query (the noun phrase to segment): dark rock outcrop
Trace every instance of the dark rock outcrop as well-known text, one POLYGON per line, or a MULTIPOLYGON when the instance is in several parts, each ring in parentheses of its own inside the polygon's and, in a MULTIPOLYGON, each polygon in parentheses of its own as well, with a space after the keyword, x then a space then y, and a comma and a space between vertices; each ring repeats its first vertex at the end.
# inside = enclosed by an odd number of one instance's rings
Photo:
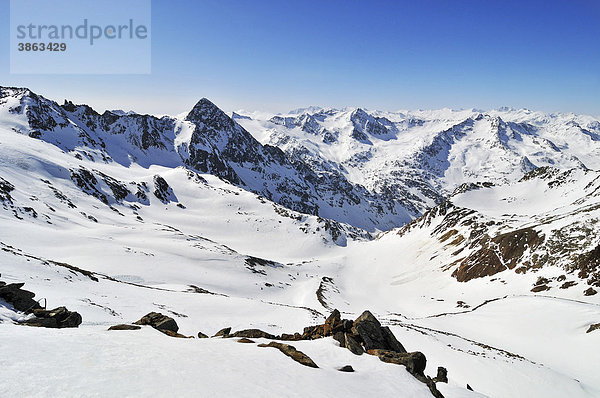
POLYGON ((256 342, 252 340, 247 338, 242 338, 236 341, 239 343, 254 343, 256 342))
POLYGON ((437 376, 432 380, 435 382, 448 383, 447 373, 447 369, 443 367, 438 367, 437 372, 437 376))
POLYGON ((70 328, 77 327, 83 322, 80 313, 68 311, 65 307, 59 307, 52 310, 37 309, 33 311, 35 318, 27 320, 22 323, 24 325, 36 327, 57 328, 70 328))
POLYGON ((18 311, 29 313, 36 309, 41 309, 41 306, 33 298, 35 297, 35 293, 22 289, 25 283, 19 283, 7 284, 3 282, 0 282, 0 298, 13 305, 14 308, 18 311))
POLYGON ((584 291, 584 295, 587 296, 591 296, 597 294, 597 291, 593 288, 591 287, 584 291))
POLYGON ((169 331, 176 333, 178 332, 179 328, 175 320, 172 318, 157 312, 151 312, 143 317, 133 324, 138 325, 148 325, 162 332, 169 331))
POLYGON ((208 338, 209 336, 201 332, 197 332, 199 333, 197 334, 198 338, 208 338))
POLYGON ((312 359, 302 352, 297 350, 296 348, 290 345, 280 343, 276 342, 271 342, 268 344, 259 344, 259 347, 270 347, 279 349, 283 353, 302 365, 314 368, 319 368, 312 359))
POLYGON ((247 329, 245 330, 238 331, 228 336, 231 337, 256 338, 259 338, 274 339, 277 337, 271 334, 270 334, 258 329, 247 329))
POLYGON ((347 365, 345 366, 344 366, 338 369, 339 371, 346 372, 354 372, 354 370, 352 366, 348 365, 347 365))
POLYGON ((230 337, 231 327, 227 327, 220 330, 214 335, 211 337, 223 337, 225 338, 230 337))
POLYGON ((589 326, 588 330, 585 332, 588 333, 592 332, 596 330, 600 330, 600 323, 596 323, 589 326))
POLYGON ((123 324, 120 324, 116 325, 109 327, 108 331, 119 330, 137 330, 141 329, 141 326, 135 325, 123 324))
POLYGON ((408 372, 416 376, 424 377, 424 372, 426 365, 426 357, 420 352, 404 353, 400 353, 392 351, 379 349, 371 349, 366 351, 368 354, 377 356, 381 361, 405 366, 408 372))

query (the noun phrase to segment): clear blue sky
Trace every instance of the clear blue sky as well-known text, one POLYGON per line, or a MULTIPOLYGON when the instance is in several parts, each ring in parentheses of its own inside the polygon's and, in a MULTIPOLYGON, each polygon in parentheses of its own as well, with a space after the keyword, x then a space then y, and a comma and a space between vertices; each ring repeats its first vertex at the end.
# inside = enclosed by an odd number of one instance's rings
POLYGON ((525 107, 536 110, 573 112, 600 115, 600 0, 492 1, 453 1, 429 0, 411 1, 295 0, 213 1, 152 0, 152 73, 148 75, 15 75, 9 74, 8 0, 0 0, 0 85, 26 86, 48 97, 61 101, 65 98, 87 103, 99 109, 116 108, 152 113, 178 113, 188 110, 200 97, 207 97, 227 111, 237 109, 279 111, 310 105, 353 106, 387 110, 426 108, 493 108, 501 106, 525 107))

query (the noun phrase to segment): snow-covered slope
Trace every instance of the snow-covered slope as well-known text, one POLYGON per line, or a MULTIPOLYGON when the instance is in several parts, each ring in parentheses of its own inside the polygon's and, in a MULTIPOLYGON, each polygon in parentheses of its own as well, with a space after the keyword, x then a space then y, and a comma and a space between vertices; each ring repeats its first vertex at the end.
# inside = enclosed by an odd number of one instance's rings
POLYGON ((435 376, 438 365, 448 368, 449 383, 437 386, 446 397, 591 397, 600 396, 600 381, 597 376, 599 332, 585 333, 591 324, 600 323, 600 295, 588 295, 600 287, 598 258, 600 205, 600 174, 595 170, 598 121, 578 115, 550 115, 509 109, 487 112, 449 110, 390 113, 312 108, 276 118, 228 116, 204 99, 182 118, 96 112, 84 105, 56 104, 25 89, 0 89, 0 281, 21 282, 52 308, 63 304, 84 317, 78 330, 29 329, 12 323, 25 315, 0 301, 0 340, 2 344, 0 391, 1 396, 198 396, 198 389, 210 396, 432 396, 428 389, 399 366, 384 363, 370 355, 354 356, 330 338, 292 343, 318 363, 320 369, 303 368, 278 352, 225 339, 174 339, 150 329, 134 332, 106 331, 110 325, 133 322, 152 310, 174 317, 184 335, 211 334, 228 325, 234 329, 257 328, 276 334, 300 331, 307 325, 321 323, 334 307, 351 319, 370 308, 410 351, 422 351, 427 357, 426 375, 435 376), (348 374, 336 370, 349 363, 357 372, 348 374), (382 232, 376 238, 359 227, 382 232))
POLYGON ((550 166, 568 169, 573 167, 600 169, 600 121, 591 117, 568 114, 548 114, 506 108, 485 112, 474 110, 454 111, 450 110, 386 112, 366 111, 360 108, 339 110, 310 108, 285 115, 272 116, 258 113, 235 119, 262 142, 280 147, 287 153, 301 158, 315 169, 329 167, 339 171, 353 183, 362 185, 391 206, 405 207, 413 218, 419 216, 430 207, 440 203, 461 184, 468 182, 490 182, 499 183, 514 182, 536 167, 550 166))

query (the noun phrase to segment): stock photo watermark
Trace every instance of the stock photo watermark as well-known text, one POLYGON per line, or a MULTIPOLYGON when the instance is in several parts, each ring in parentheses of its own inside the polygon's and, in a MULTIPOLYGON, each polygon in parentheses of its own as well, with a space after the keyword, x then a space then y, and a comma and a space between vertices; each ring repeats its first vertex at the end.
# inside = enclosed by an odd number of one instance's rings
POLYGON ((80 0, 10 0, 11 73, 16 74, 148 74, 151 70, 151 0, 129 0, 125 1, 107 0, 102 1, 80 0))

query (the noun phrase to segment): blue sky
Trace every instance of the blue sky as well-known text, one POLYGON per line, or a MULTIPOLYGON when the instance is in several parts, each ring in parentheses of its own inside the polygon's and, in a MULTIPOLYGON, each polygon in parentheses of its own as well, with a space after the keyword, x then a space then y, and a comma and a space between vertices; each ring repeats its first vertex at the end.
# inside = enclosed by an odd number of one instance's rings
MULTIPOLYGON (((148 75, 10 75, 9 70, 9 31, 5 28, 0 41, 0 85, 26 86, 43 95, 61 101, 65 98, 87 103, 99 109, 116 108, 152 113, 178 113, 188 110, 200 97, 207 97, 224 109, 280 111, 311 105, 342 107, 355 106, 386 110, 451 107, 464 108, 526 107, 535 110, 571 112, 600 115, 600 0, 544 1, 433 1, 356 1, 352 0, 206 1, 152 0, 152 73, 148 75)), ((7 27, 9 22, 9 0, 0 0, 0 26, 7 27)))

